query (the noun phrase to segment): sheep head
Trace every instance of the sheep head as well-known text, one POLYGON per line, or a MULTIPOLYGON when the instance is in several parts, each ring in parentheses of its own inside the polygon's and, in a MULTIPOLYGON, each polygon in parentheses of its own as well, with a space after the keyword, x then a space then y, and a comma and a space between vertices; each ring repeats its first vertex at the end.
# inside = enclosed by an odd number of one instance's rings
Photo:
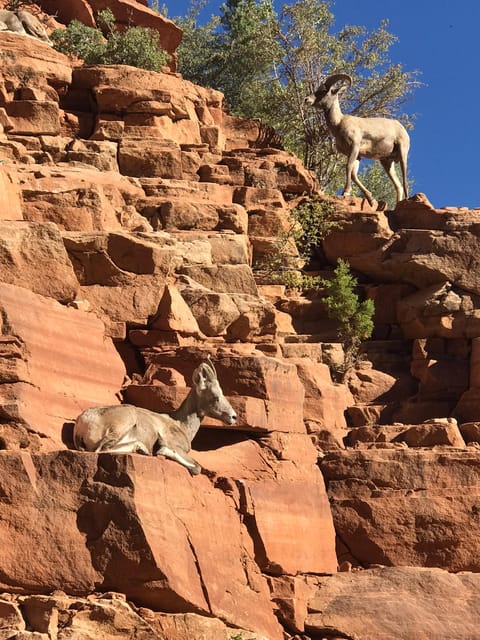
POLYGON ((352 85, 352 78, 347 74, 340 73, 331 75, 318 87, 314 93, 305 99, 305 104, 314 108, 319 109, 329 108, 337 98, 339 94, 343 92, 352 85))

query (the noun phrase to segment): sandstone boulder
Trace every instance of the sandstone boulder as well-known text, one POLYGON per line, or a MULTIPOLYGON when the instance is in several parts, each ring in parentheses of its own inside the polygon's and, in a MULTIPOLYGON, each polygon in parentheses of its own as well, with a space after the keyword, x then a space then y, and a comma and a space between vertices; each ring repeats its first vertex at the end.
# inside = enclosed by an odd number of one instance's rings
POLYGON ((200 328, 205 335, 210 336, 218 336, 224 334, 229 326, 240 317, 240 312, 237 306, 230 296, 226 293, 217 293, 203 287, 186 287, 182 289, 182 296, 187 302, 200 328))
POLYGON ((153 457, 100 455, 65 451, 39 456, 12 453, 1 456, 2 476, 11 482, 3 488, 9 497, 0 526, 6 544, 3 549, 1 588, 27 594, 33 592, 46 594, 56 589, 77 595, 87 595, 95 589, 120 591, 139 606, 171 612, 194 612, 221 618, 230 625, 255 631, 270 640, 280 640, 283 636, 273 612, 267 584, 254 562, 252 544, 232 500, 202 475, 193 479, 176 463, 153 457))
POLYGON ((49 135, 54 136, 60 134, 60 113, 58 103, 51 101, 25 100, 14 100, 6 105, 6 111, 12 126, 11 133, 19 135, 49 135))
POLYGON ((62 306, 52 299, 46 298, 12 285, 0 284, 0 306, 2 318, 3 348, 1 353, 2 371, 0 377, 1 413, 5 419, 23 424, 27 429, 44 437, 45 448, 63 447, 62 438, 65 423, 74 420, 81 410, 96 404, 112 404, 117 402, 116 395, 120 390, 125 373, 125 368, 110 340, 104 338, 104 324, 93 315, 62 306))
POLYGON ((181 268, 179 272, 187 276, 204 287, 218 293, 245 294, 254 296, 258 295, 256 284, 251 269, 246 265, 214 265, 212 266, 186 266, 181 268))
POLYGON ((89 168, 63 167, 60 171, 43 168, 39 171, 35 169, 22 172, 22 193, 24 200, 23 210, 25 219, 38 222, 51 221, 67 231, 81 231, 85 232, 109 230, 120 230, 122 215, 129 205, 134 205, 143 192, 140 188, 114 171, 100 171, 89 168))
POLYGON ((330 262, 335 263, 338 258, 346 259, 355 268, 357 256, 371 253, 381 249, 389 240, 394 235, 388 223, 388 220, 384 212, 373 210, 366 202, 353 198, 335 199, 335 211, 331 218, 332 222, 337 223, 339 229, 334 229, 323 241, 323 248, 327 258, 330 262))
MULTIPOLYGON (((218 483, 227 493, 235 497, 254 543, 256 562, 265 574, 278 576, 283 574, 294 575, 305 571, 322 572, 335 572, 337 565, 333 542, 334 533, 322 476, 318 472, 316 451, 307 435, 298 433, 271 433, 258 443, 237 438, 233 443, 222 445, 222 433, 209 435, 207 442, 212 443, 216 440, 216 448, 195 451, 195 457, 213 475, 218 477, 218 483)), ((199 445, 205 444, 205 437, 199 439, 199 445)))
POLYGON ((404 431, 397 437, 397 441, 405 442, 410 447, 422 447, 449 446, 459 448, 465 448, 465 443, 455 421, 445 422, 433 420, 425 424, 413 426, 404 431))
POLYGON ((69 302, 74 299, 79 285, 56 225, 52 223, 39 223, 15 221, 0 221, 0 282, 14 284, 42 295, 54 298, 61 302, 69 302))
POLYGON ((328 452, 322 461, 321 468, 326 480, 336 530, 339 542, 339 561, 346 559, 363 566, 372 564, 425 566, 438 567, 451 571, 479 571, 476 550, 478 526, 476 512, 479 493, 478 451, 469 448, 461 450, 369 450, 328 452), (348 547, 349 553, 343 556, 348 547))
POLYGON ((420 290, 399 300, 397 307, 398 321, 406 338, 418 338, 439 337, 452 339, 476 337, 480 331, 480 320, 478 316, 478 296, 469 293, 457 287, 452 286, 450 282, 443 282, 420 290))
POLYGON ((145 177, 156 177, 174 179, 182 179, 183 175, 180 149, 177 145, 164 140, 141 140, 125 139, 120 143, 118 159, 120 172, 124 175, 128 176, 145 177))
POLYGON ((0 220, 22 220, 22 198, 19 183, 18 174, 13 166, 8 166, 0 165, 0 220))
POLYGON ((339 441, 345 436, 346 430, 345 411, 347 407, 353 403, 353 398, 345 385, 334 384, 331 378, 329 367, 325 364, 312 362, 309 358, 296 358, 289 360, 296 365, 299 377, 305 389, 304 416, 305 420, 315 421, 318 425, 317 429, 328 429, 339 441))
POLYGON ((458 221, 466 222, 472 219, 472 214, 477 216, 477 212, 465 211, 460 211, 454 208, 444 209, 436 209, 430 202, 425 194, 421 193, 417 193, 408 199, 400 202, 392 213, 391 218, 392 222, 396 228, 413 229, 446 230, 452 227, 458 221))
POLYGON ((477 635, 476 620, 479 615, 478 597, 480 586, 478 574, 470 573, 453 574, 437 569, 402 567, 386 567, 351 573, 340 573, 334 576, 319 578, 316 587, 316 594, 308 600, 308 613, 305 623, 307 634, 320 637, 353 638, 360 640, 412 640, 428 640, 432 638, 440 640, 469 640, 477 635))
POLYGON ((154 629, 160 631, 160 638, 166 638, 178 640, 224 640, 230 640, 235 637, 247 638, 250 640, 269 640, 265 636, 243 629, 229 627, 219 619, 215 618, 210 618, 192 613, 185 614, 153 614, 151 622, 154 629))
POLYGON ((460 431, 463 438, 466 443, 480 443, 480 423, 476 422, 468 422, 460 425, 460 431))
POLYGON ((183 263, 183 254, 187 254, 192 245, 184 247, 165 234, 130 234, 125 233, 97 233, 93 234, 71 233, 65 234, 65 243, 81 285, 81 297, 89 302, 92 308, 101 318, 106 319, 112 329, 111 323, 132 323, 145 326, 151 317, 155 316, 169 275, 177 267, 183 263))
POLYGON ((16 62, 2 68, 2 72, 5 76, 8 97, 12 100, 17 89, 27 86, 41 87, 50 86, 59 89, 63 89, 71 83, 72 77, 72 69, 71 62, 67 56, 58 52, 45 42, 40 40, 23 36, 3 30, 0 34, 0 47, 16 62))

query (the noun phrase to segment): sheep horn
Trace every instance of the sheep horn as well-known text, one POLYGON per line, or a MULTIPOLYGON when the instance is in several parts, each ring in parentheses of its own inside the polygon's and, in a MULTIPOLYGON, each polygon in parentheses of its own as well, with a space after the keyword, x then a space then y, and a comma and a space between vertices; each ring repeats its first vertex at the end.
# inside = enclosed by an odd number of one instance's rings
POLYGON ((331 86, 340 81, 344 81, 348 83, 349 88, 352 84, 352 79, 350 75, 342 73, 338 74, 335 74, 330 76, 325 80, 324 84, 326 89, 330 89, 331 86))
POLYGON ((210 357, 210 355, 208 355, 205 363, 204 364, 209 368, 213 375, 214 379, 218 379, 217 373, 212 361, 210 357))

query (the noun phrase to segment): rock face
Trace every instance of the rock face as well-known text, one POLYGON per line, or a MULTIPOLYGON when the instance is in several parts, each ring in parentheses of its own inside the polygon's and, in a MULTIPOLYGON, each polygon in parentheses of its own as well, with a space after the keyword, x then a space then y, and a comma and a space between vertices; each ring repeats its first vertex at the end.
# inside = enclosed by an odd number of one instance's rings
MULTIPOLYGON (((318 492, 306 497, 316 512, 312 536, 313 546, 295 550, 290 536, 284 541, 274 529, 268 498, 277 495, 276 504, 283 500, 288 513, 285 532, 301 534, 308 522, 299 522, 295 512, 288 509, 289 496, 282 492, 283 482, 293 490, 301 487, 290 478, 269 484, 261 481, 261 469, 249 478, 250 503, 255 513, 255 522, 246 525, 248 505, 238 505, 225 476, 214 484, 205 476, 193 479, 177 463, 149 457, 101 455, 58 451, 49 455, 31 456, 26 453, 6 453, 1 456, 3 490, 10 499, 2 507, 3 537, 10 551, 3 556, 1 589, 21 593, 37 592, 44 593, 57 589, 79 595, 87 595, 94 589, 121 591, 138 605, 172 613, 193 612, 219 617, 235 627, 252 629, 269 638, 282 638, 281 628, 273 614, 267 582, 260 572, 258 554, 261 547, 288 571, 311 568, 318 572, 333 571, 337 562, 331 546, 333 531, 320 473, 316 470, 318 492), (33 555, 29 541, 32 529, 36 531, 37 543, 33 555), (256 529, 254 546, 249 527, 256 529)), ((220 450, 210 460, 213 466, 216 458, 226 455, 220 450)), ((279 471, 289 464, 278 463, 279 471)))
POLYGON ((118 402, 116 395, 123 382, 125 367, 110 341, 105 339, 103 323, 92 314, 65 307, 53 300, 13 285, 0 284, 1 344, 0 402, 2 421, 18 422, 31 433, 38 434, 47 449, 63 447, 62 434, 64 423, 74 420, 81 410, 95 404, 113 404, 118 402))
MULTIPOLYGON (((270 281, 258 267, 269 258, 290 222, 290 210, 307 193, 319 194, 314 176, 290 153, 266 145, 274 140, 259 123, 226 114, 221 93, 194 85, 172 72, 155 73, 122 66, 76 67, 46 44, 2 31, 1 56, 15 61, 0 70, 0 438, 1 636, 58 640, 126 637, 177 640, 293 640, 313 638, 473 638, 477 632, 479 501, 480 292, 476 274, 478 211, 435 209, 421 193, 386 213, 357 198, 330 198, 338 227, 324 239, 318 267, 328 274, 339 257, 347 259, 362 282, 359 291, 376 302, 374 337, 363 345, 358 364, 341 380, 345 353, 321 297, 303 296, 270 281), (161 413, 176 410, 188 394, 194 369, 210 357, 222 387, 239 417, 234 427, 206 418, 194 441, 192 454, 202 466, 203 474, 191 478, 185 468, 162 457, 72 451, 72 423, 83 408, 126 402, 161 413)), ((113 0, 108 3, 121 25, 133 22, 158 29, 174 63, 181 30, 139 1, 113 0)), ((106 3, 83 0, 67 3, 44 0, 39 5, 65 23, 76 18, 93 27, 95 11, 106 3)), ((287 259, 298 266, 298 251, 292 241, 287 259)))
POLYGON ((475 554, 477 527, 475 514, 479 497, 478 450, 427 451, 423 450, 373 450, 332 452, 322 460, 322 470, 325 476, 338 538, 340 558, 363 566, 371 564, 428 566, 445 568, 451 571, 480 571, 475 554))
POLYGON ((476 637, 477 633, 475 621, 479 615, 477 598, 470 599, 472 594, 479 594, 479 574, 461 573, 453 576, 442 570, 420 569, 398 567, 377 569, 356 573, 340 573, 331 578, 321 579, 315 586, 315 595, 309 600, 306 626, 308 637, 317 637, 322 634, 329 634, 325 637, 374 638, 380 640, 403 639, 408 640, 412 638, 448 640, 453 637, 464 640, 476 637))
POLYGON ((37 223, 2 221, 0 225, 0 261, 1 266, 0 281, 7 284, 13 284, 27 288, 38 294, 54 298, 63 303, 72 301, 76 296, 79 286, 66 251, 60 234, 56 225, 49 223, 37 223))

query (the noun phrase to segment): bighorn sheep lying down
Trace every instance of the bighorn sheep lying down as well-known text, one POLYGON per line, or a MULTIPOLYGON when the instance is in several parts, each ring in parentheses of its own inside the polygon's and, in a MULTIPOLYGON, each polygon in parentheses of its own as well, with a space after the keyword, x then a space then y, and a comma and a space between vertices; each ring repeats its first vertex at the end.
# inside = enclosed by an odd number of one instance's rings
POLYGON ((30 13, 24 10, 8 11, 10 10, 0 10, 0 31, 3 30, 11 31, 19 34, 32 36, 44 41, 51 45, 52 44, 43 25, 37 17, 30 13))
POLYGON ((409 135, 401 123, 396 120, 378 117, 360 117, 342 114, 339 103, 339 95, 352 85, 352 78, 346 74, 335 74, 327 78, 323 84, 318 87, 314 94, 306 98, 305 103, 324 113, 327 125, 335 139, 337 150, 348 157, 346 169, 346 182, 343 195, 351 195, 351 180, 362 190, 371 205, 373 201, 372 195, 358 179, 359 158, 365 157, 379 160, 396 188, 397 202, 408 197, 407 172, 407 159, 410 143, 409 135), (401 166, 403 189, 394 168, 394 162, 399 162, 401 166))
POLYGON ((209 360, 197 367, 193 374, 193 387, 179 409, 170 414, 161 414, 131 405, 118 405, 88 408, 76 418, 73 435, 75 448, 90 451, 120 453, 139 452, 151 455, 162 455, 178 462, 187 468, 192 475, 201 473, 201 466, 188 455, 192 441, 199 429, 201 421, 204 416, 220 419, 226 424, 231 425, 235 423, 237 416, 231 405, 224 396, 213 365, 209 360))

